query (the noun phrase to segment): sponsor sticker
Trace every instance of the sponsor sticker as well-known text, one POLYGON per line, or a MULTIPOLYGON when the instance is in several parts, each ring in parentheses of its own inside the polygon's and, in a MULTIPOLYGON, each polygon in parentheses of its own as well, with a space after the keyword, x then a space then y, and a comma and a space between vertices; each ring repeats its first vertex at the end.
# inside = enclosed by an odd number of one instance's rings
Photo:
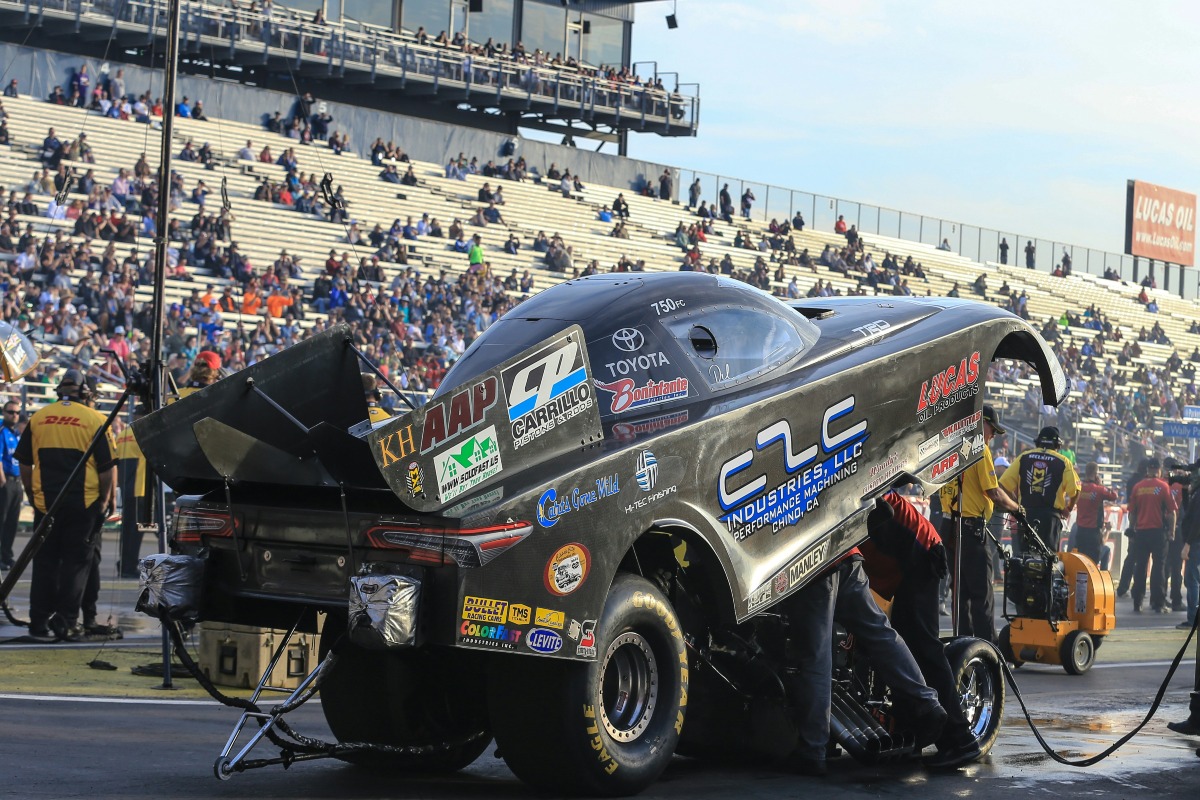
POLYGON ((776 575, 773 581, 773 587, 776 595, 782 595, 786 593, 789 587, 788 576, 786 571, 776 575))
POLYGON ((450 400, 427 405, 421 440, 420 453, 426 454, 458 435, 479 425, 484 419, 485 413, 498 402, 498 383, 493 375, 452 395, 450 400))
POLYGON ((747 601, 747 612, 751 613, 768 604, 773 598, 772 585, 768 582, 751 593, 747 601))
POLYGON ((608 383, 597 381, 595 385, 600 389, 613 395, 610 404, 610 413, 623 413, 687 397, 689 393, 689 382, 687 378, 681 377, 660 381, 649 378, 645 384, 639 386, 632 378, 624 378, 608 383))
POLYGON ((382 467, 387 467, 394 463, 398 462, 417 451, 414 438, 413 425, 409 423, 402 426, 396 430, 381 438, 377 442, 380 452, 380 463, 382 467))
POLYGON ((884 461, 871 465, 869 471, 868 482, 864 491, 870 492, 886 484, 898 475, 901 470, 901 460, 899 455, 891 452, 884 461))
POLYGON ((658 474, 658 461, 651 450, 642 450, 638 457, 635 474, 635 478, 640 489, 645 492, 653 490, 657 482, 658 474))
POLYGON ((568 340, 542 349, 504 371, 502 376, 514 449, 518 449, 594 406, 593 390, 588 381, 581 345, 577 342, 568 340))
POLYGON ((500 624, 504 623, 509 603, 505 601, 471 596, 465 596, 462 614, 462 618, 469 621, 500 624))
POLYGON ((562 630, 565 624, 565 617, 564 612, 538 607, 535 612, 534 619, 534 624, 538 626, 551 628, 562 630))
POLYGON ((613 439, 622 442, 629 442, 634 440, 639 436, 654 433, 687 422, 688 418, 688 410, 683 410, 647 419, 630 422, 616 422, 611 427, 611 434, 613 439))
POLYGON ((980 411, 957 421, 943 428, 940 435, 946 439, 950 439, 960 434, 964 434, 978 427, 981 420, 982 412, 980 411))
POLYGON ((573 641, 578 641, 582 633, 582 624, 578 621, 574 619, 571 619, 567 628, 567 636, 573 641))
POLYGON ((796 559, 786 570, 789 588, 797 586, 802 582, 805 577, 811 573, 824 562, 827 553, 829 549, 829 539, 825 540, 811 548, 796 559))
POLYGON ((424 493, 424 471, 418 462, 414 461, 408 464, 405 479, 405 483, 409 493, 413 497, 424 493))
POLYGON ((626 376, 639 372, 644 372, 650 369, 672 365, 664 353, 656 351, 646 353, 631 355, 626 358, 619 358, 615 361, 606 363, 605 367, 608 371, 610 377, 626 376))
POLYGON ((528 632, 525 639, 526 646, 532 651, 542 654, 552 654, 557 652, 563 647, 563 641, 560 634, 552 630, 535 627, 528 632))
POLYGON ((514 650, 524 631, 500 624, 495 625, 477 624, 469 620, 464 620, 460 627, 460 633, 461 641, 466 644, 509 650, 514 650))
POLYGON ((582 585, 590 572, 591 560, 589 551, 582 544, 570 543, 559 548, 549 560, 544 571, 544 582, 548 591, 557 596, 564 596, 572 593, 582 585))
POLYGON ((595 632, 596 620, 585 620, 581 625, 579 637, 578 639, 579 643, 576 648, 576 655, 580 657, 595 658, 597 653, 595 642, 595 632))
POLYGON ((514 604, 510 606, 508 613, 508 623, 514 625, 528 625, 531 619, 532 609, 526 605, 514 604))
POLYGON ((956 451, 943 457, 933 465, 931 472, 931 479, 936 480, 957 468, 961 460, 960 452, 956 451))
POLYGON ((779 420, 758 431, 753 449, 748 449, 724 462, 719 469, 717 491, 719 504, 726 514, 720 518, 735 541, 743 541, 768 525, 774 533, 796 524, 807 514, 819 507, 821 495, 830 488, 857 473, 864 446, 869 434, 866 419, 851 423, 841 421, 855 409, 855 397, 851 395, 825 408, 819 441, 797 451, 790 422, 785 419, 779 420), (770 488, 765 468, 761 461, 780 458, 789 478, 770 488), (834 431, 835 420, 840 430, 834 431), (750 469, 759 461, 758 469, 750 469))
POLYGON ((540 525, 545 528, 553 527, 563 516, 598 502, 602 499, 620 493, 619 474, 614 474, 595 480, 595 490, 588 488, 575 488, 568 494, 564 494, 560 497, 558 490, 552 487, 544 491, 539 499, 537 507, 537 517, 540 525))
POLYGON ((882 319, 870 322, 858 327, 852 329, 864 337, 865 343, 869 344, 881 337, 891 326, 887 321, 882 319))
POLYGON ((980 353, 974 352, 969 356, 954 364, 948 366, 923 382, 918 398, 917 415, 919 421, 924 422, 944 410, 961 401, 977 394, 979 390, 979 372, 980 353))
POLYGON ((685 308, 685 301, 679 299, 666 298, 652 302, 650 306, 656 313, 659 316, 672 313, 678 310, 685 308))
POLYGON ((444 452, 433 457, 443 503, 448 501, 500 473, 503 467, 494 424, 444 452))
POLYGON ((644 344, 644 335, 636 328, 625 327, 620 329, 612 334, 611 339, 613 346, 617 349, 626 352, 636 352, 642 348, 644 344))
POLYGON ((940 451, 941 447, 941 434, 935 434, 927 439, 918 446, 918 460, 923 461, 927 458, 940 451))

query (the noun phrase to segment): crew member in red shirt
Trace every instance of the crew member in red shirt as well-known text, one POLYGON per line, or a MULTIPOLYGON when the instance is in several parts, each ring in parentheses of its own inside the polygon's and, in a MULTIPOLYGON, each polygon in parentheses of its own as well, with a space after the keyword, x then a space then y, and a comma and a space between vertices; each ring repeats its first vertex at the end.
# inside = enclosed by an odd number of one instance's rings
POLYGON ((1076 549, 1099 566, 1103 549, 1104 503, 1116 501, 1118 496, 1115 491, 1106 487, 1100 483, 1098 465, 1093 462, 1085 466, 1083 480, 1076 504, 1076 518, 1077 530, 1075 540, 1076 549))
POLYGON ((1125 565, 1133 572, 1132 595, 1135 613, 1140 613, 1145 591, 1147 566, 1151 566, 1150 583, 1150 600, 1152 609, 1158 613, 1167 613, 1164 566, 1167 543, 1173 538, 1176 512, 1178 507, 1167 484, 1161 477, 1161 463, 1156 457, 1146 461, 1146 477, 1134 486, 1129 498, 1129 511, 1133 524, 1129 556, 1125 565))

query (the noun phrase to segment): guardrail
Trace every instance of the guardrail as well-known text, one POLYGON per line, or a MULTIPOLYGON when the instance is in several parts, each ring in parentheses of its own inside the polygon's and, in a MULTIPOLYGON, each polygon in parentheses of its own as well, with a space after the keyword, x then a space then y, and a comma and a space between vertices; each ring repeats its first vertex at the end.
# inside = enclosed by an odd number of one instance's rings
MULTIPOLYGON (((182 2, 181 35, 183 49, 209 45, 227 47, 230 59, 249 54, 292 59, 296 68, 325 65, 331 77, 343 77, 347 71, 370 74, 372 81, 390 77, 403 89, 410 80, 435 91, 460 91, 482 103, 506 108, 537 107, 550 114, 602 122, 621 128, 673 135, 696 135, 699 115, 699 98, 611 81, 572 67, 553 67, 474 55, 450 48, 419 43, 411 34, 355 22, 314 24, 288 9, 275 6, 270 14, 201 1, 182 2)), ((168 3, 164 0, 0 0, 0 5, 23 9, 26 24, 40 25, 48 15, 74 20, 77 31, 85 24, 110 25, 114 36, 120 30, 145 30, 148 42, 164 33, 168 3)))

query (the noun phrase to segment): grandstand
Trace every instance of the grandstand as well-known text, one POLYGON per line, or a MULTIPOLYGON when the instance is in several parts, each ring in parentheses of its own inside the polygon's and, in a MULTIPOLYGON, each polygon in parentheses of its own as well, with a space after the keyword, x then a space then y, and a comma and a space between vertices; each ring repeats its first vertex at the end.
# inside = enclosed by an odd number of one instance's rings
MULTIPOLYGON (((233 368, 266 356, 330 318, 354 320, 362 342, 392 376, 410 387, 432 389, 454 350, 528 293, 512 287, 528 272, 533 292, 564 278, 533 245, 538 233, 559 237, 571 250, 566 276, 631 264, 650 270, 679 270, 685 257, 675 231, 702 221, 680 202, 639 193, 663 167, 626 162, 598 169, 594 154, 565 148, 541 151, 583 181, 564 192, 543 157, 524 182, 470 172, 453 178, 446 165, 458 157, 503 161, 495 138, 404 142, 416 180, 411 186, 381 180, 386 161, 352 148, 338 155, 321 140, 304 147, 284 133, 269 132, 248 113, 226 115, 213 103, 208 120, 178 119, 171 151, 178 154, 188 142, 210 145, 212 164, 175 160, 184 191, 170 217, 183 231, 171 241, 186 275, 167 278, 167 304, 177 307, 167 339, 177 343, 215 328, 198 303, 208 284, 231 288, 239 310, 223 313, 214 345, 233 368), (346 221, 330 222, 328 199, 314 214, 284 203, 254 199, 261 183, 283 184, 289 171, 277 163, 238 157, 248 140, 255 156, 268 146, 273 157, 295 147, 301 184, 330 172, 348 204, 346 221), (350 243, 352 225, 365 237, 378 225, 385 232, 427 215, 447 231, 455 219, 480 238, 487 266, 474 270, 448 237, 398 238, 405 252, 383 250, 383 281, 357 277, 359 265, 382 250, 366 242, 350 243), (224 184, 233 221, 231 237, 217 241, 218 251, 236 245, 257 280, 197 265, 190 225, 201 207, 189 198, 201 180, 212 190, 203 207, 219 213, 224 184), (243 301, 285 251, 300 258, 300 269, 281 274, 284 287, 301 289, 302 303, 272 322, 265 308, 243 314, 243 301), (502 222, 481 227, 468 222, 483 207, 478 194, 485 183, 503 188, 502 222), (327 314, 318 311, 314 295, 329 291, 328 277, 343 279, 348 301, 327 314), (627 239, 611 235, 615 222, 599 219, 619 194, 628 201, 627 239), (410 310, 424 306, 425 331, 401 319, 406 294, 410 310), (331 253, 348 255, 348 267, 332 276, 325 264, 331 253), (515 253, 504 251, 511 236, 522 244, 515 253), (478 152, 445 145, 478 142, 478 152)), ((1113 473, 1157 441, 1156 424, 1197 399, 1187 362, 1200 345, 1194 304, 1166 292, 1079 273, 1065 277, 968 258, 924 244, 870 233, 859 250, 846 250, 848 267, 800 266, 777 246, 791 237, 796 252, 845 251, 847 237, 832 230, 797 229, 777 237, 762 219, 714 220, 698 251, 701 269, 726 262, 725 271, 781 295, 894 294, 903 280, 913 295, 970 294, 981 273, 988 285, 975 296, 1020 311, 1048 332, 1078 390, 1055 418, 1083 462, 1103 444, 1113 473), (858 262, 868 254, 877 266, 888 256, 919 264, 923 278, 897 270, 868 272, 858 262), (1077 353, 1101 334, 1106 354, 1094 357, 1096 376, 1077 353), (1170 344, 1157 344, 1140 335, 1157 325, 1170 344), (1185 363, 1167 367, 1175 349, 1185 363), (1140 352, 1116 355, 1133 341, 1140 352), (1108 334, 1082 324, 1093 318, 1108 334), (1062 325, 1063 316, 1078 316, 1080 323, 1062 325)), ((40 254, 55 247, 44 240, 60 233, 77 248, 85 244, 73 220, 45 216, 54 193, 34 189, 35 216, 15 209, 33 175, 40 174, 44 138, 52 127, 66 143, 85 133, 94 162, 62 159, 79 176, 92 169, 97 187, 108 186, 144 152, 156 170, 160 127, 44 101, 40 95, 3 98, 9 144, 0 148, 0 178, 8 188, 13 242, 31 224, 40 254)), ((102 313, 98 306, 70 325, 64 302, 55 312, 54 275, 35 268, 26 287, 16 288, 17 253, 0 254, 10 264, 5 318, 24 313, 27 328, 49 321, 43 338, 53 364, 70 365, 77 349, 62 329, 98 325, 105 334, 140 321, 135 307, 150 300, 145 261, 152 244, 146 236, 113 245, 117 265, 134 252, 144 278, 122 281, 119 265, 112 286, 133 292, 134 314, 102 313), (20 307, 11 300, 17 291, 51 309, 20 307)), ((986 391, 1028 437, 1052 411, 1042 408, 1038 386, 1025 372, 994 369, 986 391)), ((49 377, 43 372, 9 388, 34 406, 47 397, 49 377)), ((356 117, 355 146, 388 134, 384 115, 356 117)), ((58 199, 87 208, 98 201, 84 192, 68 191, 58 199)), ((98 356, 88 366, 113 388, 111 366, 98 356)), ((77 290, 85 268, 78 266, 61 280, 77 290)), ((298 37, 298 62, 303 69, 306 50, 298 37)), ((90 246, 97 258, 107 241, 90 246)))

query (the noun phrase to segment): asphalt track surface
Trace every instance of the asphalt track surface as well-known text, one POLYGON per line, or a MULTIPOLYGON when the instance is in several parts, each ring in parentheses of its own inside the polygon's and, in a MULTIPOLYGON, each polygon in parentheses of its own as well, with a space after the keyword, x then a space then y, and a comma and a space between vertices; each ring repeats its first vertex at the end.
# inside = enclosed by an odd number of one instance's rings
MULTIPOLYGON (((177 676, 172 690, 162 690, 160 678, 133 676, 128 667, 160 662, 159 637, 154 621, 131 612, 136 586, 131 582, 105 582, 101 614, 110 609, 127 634, 123 641, 105 644, 41 646, 0 644, 0 795, 6 798, 288 798, 479 798, 536 796, 514 778, 492 748, 463 772, 447 777, 383 774, 327 760, 249 771, 218 782, 211 768, 238 715, 212 701, 185 675, 177 676), (93 658, 118 666, 114 672, 87 668, 93 658)), ((721 764, 676 757, 661 780, 641 796, 647 798, 817 798, 850 796, 1015 798, 1042 794, 1093 798, 1200 797, 1200 738, 1170 733, 1165 723, 1185 718, 1194 678, 1196 644, 1192 645, 1169 687, 1161 709, 1141 733, 1111 757, 1088 769, 1058 765, 1044 753, 1027 726, 1011 690, 999 741, 987 758, 956 773, 931 773, 915 763, 864 768, 845 756, 832 761, 828 779, 802 778, 778 769, 721 764)), ((1132 615, 1127 599, 1118 601, 1118 627, 1099 652, 1096 666, 1084 676, 1068 677, 1059 667, 1026 665, 1014 674, 1036 724, 1058 754, 1075 760, 1100 752, 1140 722, 1187 633, 1173 628, 1183 615, 1132 615)), ((290 716, 291 724, 306 735, 329 736, 317 699, 290 716)), ((17 610, 24 609, 29 583, 23 580, 12 597, 17 610)), ((0 643, 21 635, 22 629, 0 623, 0 643)), ((275 757, 278 751, 260 747, 251 757, 275 757)))

